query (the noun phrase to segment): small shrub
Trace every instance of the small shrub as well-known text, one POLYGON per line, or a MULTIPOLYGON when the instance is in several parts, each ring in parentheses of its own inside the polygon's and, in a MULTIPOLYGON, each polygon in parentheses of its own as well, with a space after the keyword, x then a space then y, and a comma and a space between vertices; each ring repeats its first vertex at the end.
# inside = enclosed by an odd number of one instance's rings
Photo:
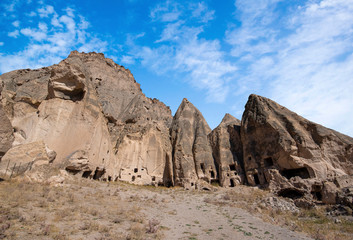
POLYGON ((157 219, 152 219, 151 221, 150 219, 146 230, 147 233, 156 233, 158 231, 159 227, 160 221, 156 220, 157 219))

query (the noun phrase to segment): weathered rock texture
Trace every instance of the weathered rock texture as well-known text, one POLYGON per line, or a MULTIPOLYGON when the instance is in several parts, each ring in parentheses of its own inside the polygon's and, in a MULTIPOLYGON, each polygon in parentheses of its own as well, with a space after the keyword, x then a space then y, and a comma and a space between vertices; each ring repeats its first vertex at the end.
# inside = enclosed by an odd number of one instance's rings
POLYGON ((209 135, 209 139, 211 144, 216 165, 217 165, 219 174, 219 182, 221 186, 226 187, 234 187, 235 185, 244 184, 245 180, 243 169, 243 162, 242 145, 240 137, 240 126, 241 122, 237 119, 229 114, 226 114, 223 119, 219 126, 216 127, 209 135))
POLYGON ((4 111, 2 105, 0 105, 0 160, 7 151, 11 148, 13 140, 14 140, 13 133, 13 129, 11 125, 11 123, 4 111))
POLYGON ((301 117, 269 99, 255 95, 249 97, 241 122, 227 113, 219 126, 212 131, 198 109, 184 98, 173 119, 170 109, 156 99, 147 98, 142 92, 139 85, 134 79, 130 71, 97 53, 80 53, 73 51, 69 57, 56 65, 34 70, 26 69, 9 72, 0 76, 0 178, 19 174, 39 165, 44 169, 50 164, 83 177, 110 181, 121 180, 139 184, 162 184, 168 186, 180 185, 186 188, 207 188, 208 183, 219 182, 222 187, 233 187, 239 184, 257 185, 269 188, 280 195, 293 198, 296 206, 311 207, 313 199, 329 204, 340 203, 353 207, 353 139, 330 129, 325 128, 301 117))
POLYGON ((17 145, 6 152, 0 163, 0 178, 5 179, 19 175, 23 173, 28 170, 30 170, 34 167, 39 165, 48 164, 55 159, 56 153, 48 148, 42 141, 34 142, 26 144, 17 145))
MULTIPOLYGON (((9 136, 14 127, 14 146, 42 141, 57 153, 54 163, 65 167, 68 171, 88 177, 114 180, 121 178, 128 181, 136 181, 143 184, 162 183, 167 161, 171 161, 171 145, 169 139, 169 128, 172 118, 170 109, 157 100, 148 98, 142 93, 139 85, 134 79, 130 71, 116 64, 110 59, 104 58, 103 54, 90 53, 86 54, 73 51, 68 58, 56 65, 35 70, 20 70, 7 73, 0 76, 3 85, 2 94, 2 103, 6 116, 0 111, 1 120, 6 117, 10 119, 0 134, 9 136)), ((1 149, 6 150, 11 142, 11 137, 5 137, 6 142, 1 144, 1 149)), ((164 179, 171 179, 170 175, 164 179)))
MULTIPOLYGON (((278 191, 280 195, 286 196, 290 195, 300 197, 310 192, 318 200, 322 199, 322 194, 332 190, 332 186, 327 184, 323 184, 324 181, 334 181, 335 178, 346 175, 352 175, 353 159, 353 139, 335 131, 309 121, 301 117, 282 106, 266 98, 255 95, 251 95, 246 105, 242 119, 241 134, 241 138, 243 146, 244 168, 246 174, 247 180, 250 185, 268 185, 273 189, 278 191)), ((324 200, 332 203, 331 196, 325 196, 324 200)))
POLYGON ((173 159, 174 179, 176 185, 182 185, 188 188, 194 188, 198 179, 202 179, 208 182, 218 179, 217 171, 212 154, 212 149, 208 140, 208 135, 211 131, 207 123, 199 110, 191 103, 186 99, 183 100, 176 113, 173 120, 170 132, 171 132, 171 138, 173 149, 173 159))

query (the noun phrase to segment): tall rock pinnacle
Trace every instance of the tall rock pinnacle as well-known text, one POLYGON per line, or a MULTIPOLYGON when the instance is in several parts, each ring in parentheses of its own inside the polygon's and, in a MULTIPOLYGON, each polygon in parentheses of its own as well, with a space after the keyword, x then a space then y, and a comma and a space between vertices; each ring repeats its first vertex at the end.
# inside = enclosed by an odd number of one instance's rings
POLYGON ((218 178, 217 173, 212 154, 212 150, 207 137, 211 130, 201 113, 194 105, 184 98, 175 115, 172 124, 170 132, 171 132, 171 138, 173 149, 174 179, 176 185, 182 185, 187 187, 194 188, 198 179, 203 179, 209 182, 218 178))

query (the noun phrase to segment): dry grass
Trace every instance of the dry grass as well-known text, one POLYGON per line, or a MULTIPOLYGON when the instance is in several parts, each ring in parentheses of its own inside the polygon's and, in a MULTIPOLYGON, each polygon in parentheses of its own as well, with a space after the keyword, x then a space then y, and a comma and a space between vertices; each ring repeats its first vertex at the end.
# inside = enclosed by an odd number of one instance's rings
MULTIPOLYGON (((298 213, 292 213, 264 207, 258 203, 272 195, 268 191, 242 186, 230 189, 224 189, 214 192, 185 191, 180 188, 159 188, 148 186, 136 186, 123 183, 111 183, 99 182, 85 179, 75 178, 66 182, 62 187, 56 187, 41 183, 32 183, 15 180, 0 183, 0 239, 56 239, 60 240, 71 239, 166 239, 164 232, 170 229, 161 225, 159 219, 153 218, 147 219, 143 211, 150 206, 156 206, 160 209, 165 208, 166 203, 171 203, 177 199, 186 203, 193 197, 201 197, 206 204, 201 204, 204 211, 210 211, 206 208, 217 208, 226 206, 242 208, 268 222, 286 227, 295 231, 307 233, 315 239, 328 240, 353 239, 353 223, 350 219, 339 218, 340 223, 335 223, 335 219, 328 217, 325 211, 325 207, 309 210, 302 210, 298 213), (139 195, 143 191, 148 194, 139 195)), ((165 213, 173 217, 177 215, 176 210, 165 209, 165 213)), ((190 239, 195 239, 196 237, 190 234, 190 239)))
POLYGON ((82 179, 76 180, 61 187, 55 187, 40 183, 31 183, 24 181, 15 180, 0 183, 0 239, 160 239, 162 234, 158 229, 158 224, 152 223, 145 220, 143 215, 140 210, 143 200, 136 196, 131 195, 131 198, 122 199, 119 192, 126 190, 127 187, 82 179))

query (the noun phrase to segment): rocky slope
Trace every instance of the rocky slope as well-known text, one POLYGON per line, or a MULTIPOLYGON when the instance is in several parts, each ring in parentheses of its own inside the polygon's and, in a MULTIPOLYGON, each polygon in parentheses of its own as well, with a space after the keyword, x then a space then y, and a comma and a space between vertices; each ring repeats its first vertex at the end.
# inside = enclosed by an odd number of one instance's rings
POLYGON ((313 200, 329 203, 341 202, 352 206, 353 190, 352 176, 353 172, 353 139, 337 132, 309 121, 292 112, 269 99, 255 95, 249 97, 241 122, 227 113, 219 126, 212 131, 198 109, 185 98, 173 118, 168 107, 156 99, 147 98, 142 92, 139 85, 134 79, 130 71, 97 53, 79 53, 75 51, 59 64, 34 70, 26 69, 9 72, 0 76, 1 103, 0 108, 0 178, 12 177, 32 170, 35 166, 48 164, 83 177, 111 181, 121 180, 136 184, 147 184, 172 186, 179 185, 188 188, 209 188, 208 184, 217 182, 224 187, 233 187, 240 184, 256 185, 269 188, 280 195, 296 199, 299 206, 313 200))

